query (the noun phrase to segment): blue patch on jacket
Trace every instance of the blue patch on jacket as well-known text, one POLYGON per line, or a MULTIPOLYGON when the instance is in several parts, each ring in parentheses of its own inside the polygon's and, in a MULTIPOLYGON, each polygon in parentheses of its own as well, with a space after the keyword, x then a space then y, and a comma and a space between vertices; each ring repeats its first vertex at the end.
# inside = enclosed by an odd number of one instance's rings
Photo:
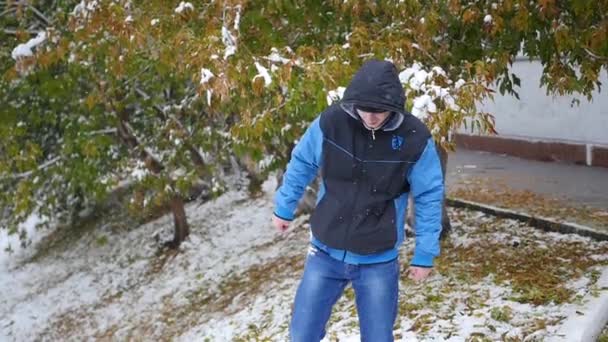
POLYGON ((392 149, 395 150, 400 150, 403 145, 404 141, 404 137, 397 135, 393 135, 392 140, 392 149))

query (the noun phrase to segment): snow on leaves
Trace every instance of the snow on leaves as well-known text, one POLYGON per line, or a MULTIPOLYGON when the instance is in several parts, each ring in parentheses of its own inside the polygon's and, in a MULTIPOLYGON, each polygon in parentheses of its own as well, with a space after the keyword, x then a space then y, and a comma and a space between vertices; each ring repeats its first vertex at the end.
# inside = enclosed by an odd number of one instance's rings
POLYGON ((175 8, 174 12, 178 14, 185 13, 183 12, 190 11, 194 11, 194 7, 192 3, 188 2, 183 2, 183 1, 175 8))
POLYGON ((33 49, 42 44, 47 38, 45 31, 40 31, 36 37, 31 39, 27 42, 19 45, 15 47, 11 54, 12 58, 17 61, 21 58, 33 56, 33 49))
MULTIPOLYGON (((451 94, 455 91, 447 87, 443 87, 436 84, 435 79, 440 77, 445 79, 447 75, 441 67, 437 66, 432 67, 430 73, 420 64, 415 62, 412 66, 408 67, 399 74, 400 81, 404 84, 406 95, 415 94, 413 98, 413 105, 411 109, 411 113, 425 122, 429 114, 435 114, 438 110, 435 102, 439 101, 444 103, 445 107, 455 110, 459 109, 456 103, 456 98, 451 94)), ((457 85, 461 86, 460 82, 456 82, 457 85)))

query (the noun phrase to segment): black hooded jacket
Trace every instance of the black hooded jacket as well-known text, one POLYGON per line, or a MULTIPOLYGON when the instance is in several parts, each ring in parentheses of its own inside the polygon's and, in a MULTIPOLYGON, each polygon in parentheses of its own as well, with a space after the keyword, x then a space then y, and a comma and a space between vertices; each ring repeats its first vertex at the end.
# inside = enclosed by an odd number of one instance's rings
POLYGON ((425 125, 418 119, 405 111, 405 96, 395 65, 386 61, 372 60, 365 63, 355 75, 346 90, 341 102, 331 106, 321 114, 319 123, 323 134, 322 159, 321 173, 325 192, 311 218, 311 228, 314 236, 327 246, 360 254, 372 254, 394 248, 397 241, 396 217, 397 213, 393 200, 409 190, 407 175, 409 170, 421 156, 431 135, 425 125), (383 126, 374 131, 365 127, 355 110, 356 105, 385 109, 393 113, 383 126))

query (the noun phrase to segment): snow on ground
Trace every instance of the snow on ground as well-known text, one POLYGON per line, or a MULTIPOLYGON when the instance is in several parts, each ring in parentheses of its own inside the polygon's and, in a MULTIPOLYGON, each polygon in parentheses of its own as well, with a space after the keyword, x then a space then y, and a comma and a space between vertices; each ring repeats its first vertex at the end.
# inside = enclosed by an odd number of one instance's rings
MULTIPOLYGON (((126 340, 135 339, 196 341, 286 341, 292 301, 302 270, 309 236, 306 217, 300 217, 289 232, 281 235, 271 227, 272 196, 269 192, 256 199, 249 199, 241 193, 231 192, 203 205, 193 203, 186 206, 192 234, 177 252, 159 253, 155 235, 165 239, 171 235, 172 219, 169 215, 141 226, 122 227, 108 223, 83 233, 81 237, 55 248, 30 262, 14 263, 9 270, 0 271, 0 341, 47 340, 78 340, 95 339, 126 340)), ((465 341, 475 337, 499 340, 508 337, 530 340, 542 340, 554 334, 575 305, 599 290, 593 283, 608 263, 599 256, 608 254, 608 244, 577 236, 542 232, 510 220, 499 220, 476 212, 452 210, 454 233, 443 245, 443 252, 435 272, 427 282, 416 284, 404 278, 400 282, 400 307, 395 332, 396 341, 465 341)), ((325 341, 359 341, 354 291, 349 286, 333 310, 325 341)), ((412 252, 413 240, 408 240, 400 255, 403 272, 412 252)))
MULTIPOLYGON (((134 336, 173 336, 184 328, 173 323, 179 317, 187 317, 187 323, 195 325, 202 317, 205 307, 200 302, 229 302, 232 298, 223 299, 215 294, 221 290, 221 281, 252 266, 260 264, 284 254, 299 252, 290 248, 290 243, 276 244, 273 240, 286 238, 277 235, 270 225, 271 210, 269 197, 251 201, 239 193, 229 193, 205 205, 190 204, 187 209, 192 230, 190 240, 184 243, 179 253, 157 256, 158 245, 152 237, 157 234, 164 235, 165 239, 171 235, 172 218, 167 216, 138 228, 116 233, 109 227, 102 227, 84 236, 72 246, 36 262, 15 266, 0 277, 0 340, 33 340, 42 334, 51 339, 60 339, 66 335, 94 337, 112 336, 121 340, 134 336), (258 251, 257 246, 268 246, 258 251)), ((305 251, 305 241, 300 241, 300 250, 305 251)))
MULTIPOLYGON (((509 336, 515 340, 542 340, 556 334, 561 322, 575 304, 549 302, 542 305, 527 303, 528 299, 520 297, 509 283, 499 283, 493 274, 471 281, 463 281, 459 273, 439 272, 434 274, 427 282, 415 284, 405 279, 400 280, 400 308, 395 331, 396 341, 468 341, 474 337, 500 341, 509 336)), ((282 341, 287 340, 287 329, 290 304, 297 285, 298 274, 289 274, 275 279, 269 287, 272 291, 258 294, 253 304, 231 316, 227 315, 197 327, 182 337, 183 341, 207 338, 212 341, 243 340, 263 340, 282 341)), ((562 244, 575 247, 582 242, 592 253, 606 253, 608 245, 577 236, 541 232, 511 220, 496 220, 480 213, 457 210, 452 213, 464 215, 454 223, 455 231, 452 248, 446 248, 445 253, 450 253, 454 246, 484 245, 479 242, 487 239, 498 246, 505 246, 510 249, 535 240, 541 246, 562 244), (488 223, 499 224, 499 229, 479 236, 478 227, 462 224, 466 222, 477 222, 482 226, 488 223)), ((359 341, 356 309, 352 288, 348 288, 334 309, 325 341, 359 341)), ((594 290, 587 277, 583 276, 563 284, 581 297, 594 290)), ((401 254, 402 260, 407 260, 412 251, 414 241, 409 241, 401 254)), ((509 262, 517 265, 517 259, 509 262)), ((596 268, 588 274, 595 274, 596 268)))
POLYGON ((49 219, 36 213, 32 213, 24 222, 20 224, 15 234, 9 234, 7 227, 0 227, 0 274, 7 269, 8 269, 13 262, 27 258, 32 251, 22 247, 22 240, 19 236, 20 234, 24 234, 26 247, 35 245, 48 234, 50 233, 49 229, 45 230, 39 226, 48 221, 49 219))

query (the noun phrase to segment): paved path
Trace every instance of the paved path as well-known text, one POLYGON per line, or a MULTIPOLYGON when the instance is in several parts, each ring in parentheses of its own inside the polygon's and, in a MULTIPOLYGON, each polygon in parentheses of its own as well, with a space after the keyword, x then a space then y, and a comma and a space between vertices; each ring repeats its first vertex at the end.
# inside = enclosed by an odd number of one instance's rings
POLYGON ((554 162, 544 162, 528 160, 485 152, 461 149, 450 154, 448 163, 447 186, 450 195, 485 203, 529 212, 551 217, 561 217, 561 219, 608 230, 608 168, 592 167, 554 162))

